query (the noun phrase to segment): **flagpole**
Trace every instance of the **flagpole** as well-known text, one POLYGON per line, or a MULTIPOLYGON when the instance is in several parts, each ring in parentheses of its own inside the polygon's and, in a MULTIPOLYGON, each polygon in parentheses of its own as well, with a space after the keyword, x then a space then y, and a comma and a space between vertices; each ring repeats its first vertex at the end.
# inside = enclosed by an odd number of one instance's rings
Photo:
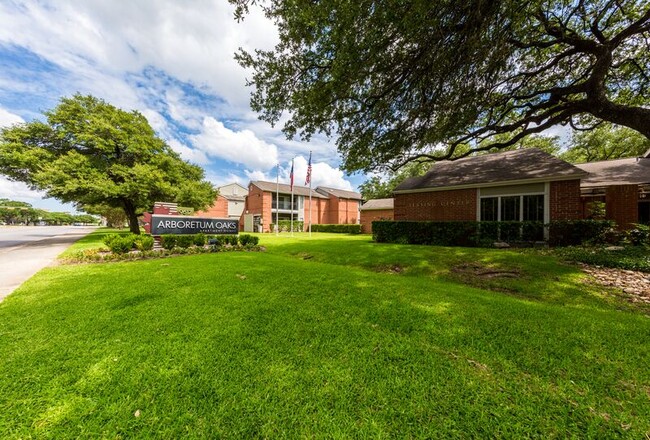
POLYGON ((293 160, 292 158, 292 162, 291 177, 290 175, 291 181, 291 212, 290 225, 291 237, 293 237, 293 219, 294 201, 294 197, 293 178, 294 178, 293 174, 294 170, 294 165, 293 160))
MULTIPOLYGON (((308 172, 310 173, 309 178, 309 236, 311 239, 312 233, 311 235, 312 223, 312 185, 311 170, 308 172)), ((310 151, 309 167, 311 167, 311 160, 312 152, 310 151)))
POLYGON ((280 167, 279 161, 277 165, 276 184, 276 221, 275 228, 276 236, 280 235, 279 234, 279 165, 280 167))

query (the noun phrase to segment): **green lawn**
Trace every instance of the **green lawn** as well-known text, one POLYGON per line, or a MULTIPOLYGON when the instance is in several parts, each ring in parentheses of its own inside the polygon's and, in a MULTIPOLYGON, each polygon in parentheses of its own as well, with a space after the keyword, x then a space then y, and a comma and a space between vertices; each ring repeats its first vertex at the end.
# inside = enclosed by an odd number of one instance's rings
MULTIPOLYGON (((643 438, 650 435, 650 320, 645 310, 636 309, 615 296, 584 284, 578 269, 557 263, 554 257, 495 250, 373 244, 368 237, 313 233, 313 238, 264 235, 260 240, 268 252, 218 253, 134 262, 61 266, 45 269, 0 304, 0 438, 293 438, 298 437, 333 438, 526 438, 643 438), (508 278, 491 277, 495 272, 507 272, 508 278)), ((77 246, 91 245, 96 234, 77 246)))
POLYGON ((82 250, 104 247, 103 241, 106 236, 113 234, 128 234, 131 232, 127 229, 114 229, 105 227, 96 230, 85 236, 80 239, 59 255, 59 259, 64 259, 82 250))

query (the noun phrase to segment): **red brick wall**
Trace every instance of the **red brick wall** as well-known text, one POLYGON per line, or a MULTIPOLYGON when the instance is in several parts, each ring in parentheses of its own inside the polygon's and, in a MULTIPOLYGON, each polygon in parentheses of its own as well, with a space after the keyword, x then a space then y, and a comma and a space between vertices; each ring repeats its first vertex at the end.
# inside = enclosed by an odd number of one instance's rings
POLYGON ((550 213, 550 220, 573 220, 582 218, 583 212, 580 193, 580 179, 550 182, 550 195, 549 199, 550 213))
MULTIPOLYGON (((311 206, 312 206, 311 213, 312 220, 312 224, 326 224, 326 212, 327 204, 328 200, 324 199, 316 198, 312 197, 311 206)), ((305 227, 307 227, 309 220, 309 197, 304 197, 304 209, 305 227)))
POLYGON ((334 218, 338 220, 334 223, 343 224, 354 224, 358 223, 359 217, 359 202, 355 200, 349 199, 338 198, 338 210, 336 218, 334 218))
POLYGON ((335 224, 339 223, 339 199, 331 194, 324 205, 324 213, 323 218, 321 224, 335 224))
POLYGON ((383 210, 361 210, 361 221, 362 233, 366 233, 368 234, 372 233, 372 222, 379 220, 393 220, 394 216, 394 209, 387 209, 383 210))
POLYGON ((242 229, 244 224, 244 215, 249 214, 261 215, 263 223, 263 232, 270 232, 270 223, 275 220, 272 217, 272 192, 264 192, 254 185, 249 185, 249 193, 247 197, 242 215, 240 219, 240 229, 242 229))
POLYGON ((200 216, 220 218, 228 218, 228 203, 227 199, 222 196, 217 196, 213 206, 208 208, 206 211, 198 211, 195 215, 200 217, 200 216))
POLYGON ((638 185, 614 185, 606 188, 606 218, 615 221, 620 229, 624 230, 633 228, 632 223, 638 223, 638 185))
POLYGON ((401 220, 420 221, 473 221, 477 220, 476 216, 477 208, 477 189, 468 189, 415 193, 403 194, 396 194, 394 198, 394 219, 399 221, 401 220))

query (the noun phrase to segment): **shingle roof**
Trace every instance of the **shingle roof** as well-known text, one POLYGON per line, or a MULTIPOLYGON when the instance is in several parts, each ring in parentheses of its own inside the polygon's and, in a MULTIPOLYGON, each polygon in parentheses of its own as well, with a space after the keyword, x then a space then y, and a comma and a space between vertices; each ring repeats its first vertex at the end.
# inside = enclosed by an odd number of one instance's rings
POLYGON ((362 200, 361 194, 356 192, 326 187, 320 186, 315 189, 322 193, 334 195, 336 197, 341 198, 358 200, 362 200))
POLYGON ((370 210, 385 210, 394 208, 394 198, 385 198, 383 199, 375 199, 369 200, 360 207, 361 211, 370 210))
POLYGON ((218 194, 221 196, 225 198, 226 200, 231 201, 245 201, 245 196, 228 195, 218 194))
POLYGON ((487 154, 451 161, 445 161, 434 164, 424 176, 415 177, 407 179, 397 186, 395 192, 451 187, 478 186, 486 184, 513 181, 518 181, 552 179, 577 179, 587 175, 584 171, 564 161, 536 148, 528 148, 497 153, 487 154))
POLYGON ((627 184, 641 184, 650 183, 650 158, 627 158, 623 159, 576 164, 577 167, 589 173, 587 177, 583 178, 581 184, 583 188, 627 184))
MULTIPOLYGON (((276 182, 256 181, 252 181, 251 183, 259 188, 263 191, 275 193, 278 186, 276 182)), ((293 190, 294 195, 309 197, 310 193, 310 189, 306 187, 294 185, 293 190)), ((290 185, 284 184, 279 184, 279 192, 283 194, 291 194, 291 189, 290 185)), ((323 195, 319 193, 314 190, 311 190, 311 194, 313 198, 318 198, 327 199, 328 197, 323 195)))

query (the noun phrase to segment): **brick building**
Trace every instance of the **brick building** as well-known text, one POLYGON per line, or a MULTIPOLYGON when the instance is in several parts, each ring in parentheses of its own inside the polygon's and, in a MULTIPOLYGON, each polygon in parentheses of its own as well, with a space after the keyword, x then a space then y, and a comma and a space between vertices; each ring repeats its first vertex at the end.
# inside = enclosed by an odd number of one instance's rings
POLYGON ((463 221, 543 221, 579 219, 583 216, 580 195, 580 179, 586 176, 587 172, 540 150, 531 148, 477 156, 458 160, 437 163, 423 176, 408 178, 395 189, 394 220, 463 221))
POLYGON ((248 192, 247 188, 237 183, 231 183, 218 188, 219 194, 215 200, 213 206, 204 211, 197 212, 197 216, 220 218, 240 219, 243 212, 246 198, 248 192))
POLYGON ((590 215, 590 202, 605 202, 606 218, 616 221, 619 226, 624 229, 630 228, 633 223, 650 223, 650 149, 643 157, 612 160, 577 164, 576 166, 589 173, 581 182, 582 209, 585 216, 590 215))
MULTIPOLYGON (((590 216, 589 203, 595 201, 605 202, 606 218, 616 221, 619 228, 626 229, 634 223, 650 223, 650 151, 640 158, 631 158, 572 165, 537 149, 523 149, 472 157, 450 162, 437 162, 425 176, 407 179, 395 189, 393 216, 395 220, 452 221, 511 220, 532 220, 541 221, 581 219, 590 216)), ((373 220, 368 216, 364 215, 362 207, 362 224, 373 220)), ((383 215, 389 215, 387 210, 383 215)))
POLYGON ((294 197, 293 210, 291 206, 291 189, 289 185, 263 181, 251 181, 248 187, 248 192, 240 222, 241 227, 246 231, 260 231, 267 232, 271 231, 271 224, 279 220, 290 220, 293 213, 293 221, 303 221, 308 225, 310 211, 312 224, 339 224, 343 223, 354 224, 359 224, 359 210, 361 202, 361 194, 354 192, 325 187, 318 187, 311 190, 307 187, 294 185, 293 190, 294 197), (311 211, 309 206, 311 193, 311 211))
POLYGON ((370 200, 363 204, 360 209, 360 220, 362 229, 362 233, 372 233, 372 222, 382 220, 394 220, 394 198, 386 198, 384 199, 376 199, 370 200))

